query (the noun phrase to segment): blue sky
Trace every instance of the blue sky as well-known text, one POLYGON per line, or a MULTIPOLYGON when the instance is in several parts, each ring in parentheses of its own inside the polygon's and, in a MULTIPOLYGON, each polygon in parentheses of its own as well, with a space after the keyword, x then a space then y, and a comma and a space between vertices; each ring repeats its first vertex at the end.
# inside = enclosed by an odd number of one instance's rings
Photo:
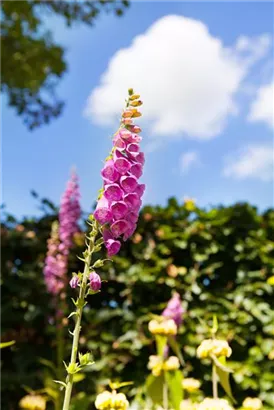
POLYGON ((194 197, 201 206, 231 204, 237 201, 248 201, 263 210, 273 205, 273 99, 272 95, 273 21, 273 4, 255 2, 237 3, 133 2, 122 18, 102 14, 92 28, 78 26, 67 30, 59 19, 51 18, 46 19, 45 26, 52 29, 55 40, 65 46, 69 70, 58 86, 58 95, 67 102, 63 115, 48 126, 29 132, 3 98, 2 118, 3 152, 3 200, 8 211, 18 216, 39 214, 37 204, 30 194, 32 189, 58 204, 72 166, 76 166, 79 175, 83 210, 89 211, 101 185, 100 168, 111 147, 110 136, 116 129, 128 86, 141 92, 144 103, 141 123, 146 162, 143 180, 147 185, 144 203, 165 204, 168 197, 175 196, 180 200, 184 197, 194 197))

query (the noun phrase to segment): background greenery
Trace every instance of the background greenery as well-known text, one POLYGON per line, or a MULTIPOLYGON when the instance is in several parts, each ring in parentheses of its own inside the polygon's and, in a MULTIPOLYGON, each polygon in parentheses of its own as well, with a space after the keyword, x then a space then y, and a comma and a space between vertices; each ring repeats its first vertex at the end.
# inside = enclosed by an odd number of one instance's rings
MULTIPOLYGON (((274 210, 269 210, 261 214, 253 207, 246 203, 206 210, 198 208, 190 200, 181 205, 172 197, 165 207, 146 207, 142 210, 137 231, 131 240, 124 244, 120 254, 100 273, 108 282, 103 284, 102 292, 90 298, 85 310, 83 326, 80 342, 82 353, 91 350, 96 362, 74 387, 74 392, 83 392, 74 401, 73 409, 85 409, 110 378, 134 382, 134 387, 124 388, 130 396, 140 393, 147 373, 148 356, 154 353, 155 347, 146 327, 150 312, 160 314, 175 289, 180 293, 185 308, 184 319, 178 338, 186 364, 183 374, 201 379, 204 395, 211 395, 210 368, 195 358, 195 350, 200 341, 209 336, 207 328, 211 323, 213 313, 217 313, 221 336, 228 339, 233 351, 230 363, 233 368, 232 388, 239 405, 246 396, 260 396, 269 410, 274 408, 273 384, 274 380, 273 352, 274 348, 273 279, 274 253, 274 210)), ((55 362, 56 331, 51 319, 53 312, 50 301, 51 297, 46 292, 42 272, 51 222, 57 218, 57 208, 46 199, 41 199, 42 217, 19 221, 4 212, 1 235, 2 243, 2 341, 16 340, 16 345, 2 350, 2 408, 12 410, 17 408, 18 401, 25 393, 24 386, 39 390, 45 385, 51 393, 53 373, 50 362, 55 362)), ((70 273, 82 269, 82 263, 75 257, 82 253, 84 245, 83 232, 75 237, 75 247, 70 256, 70 273)), ((66 360, 70 349, 70 336, 66 333, 66 360)), ((67 302, 72 309, 70 298, 73 292, 69 291, 67 302)), ((83 221, 82 228, 86 229, 83 221)))

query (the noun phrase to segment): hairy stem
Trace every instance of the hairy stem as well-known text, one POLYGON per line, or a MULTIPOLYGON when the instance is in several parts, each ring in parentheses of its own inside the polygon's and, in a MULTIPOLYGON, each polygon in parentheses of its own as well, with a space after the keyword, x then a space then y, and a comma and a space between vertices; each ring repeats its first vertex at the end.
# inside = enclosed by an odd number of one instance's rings
MULTIPOLYGON (((85 265, 82 279, 80 287, 79 296, 77 300, 76 318, 74 331, 73 332, 73 342, 72 346, 70 362, 69 367, 73 367, 76 363, 78 349, 79 337, 81 329, 81 323, 83 308, 85 304, 86 288, 87 287, 88 275, 90 271, 90 267, 92 258, 92 254, 94 249, 94 244, 97 233, 97 226, 95 222, 89 238, 89 243, 86 252, 85 261, 85 265)), ((63 410, 69 410, 71 395, 73 384, 73 374, 69 373, 66 380, 66 386, 64 399, 63 406, 63 410)))
POLYGON ((218 382, 217 375, 216 366, 213 362, 212 369, 212 382, 213 394, 213 398, 216 399, 218 398, 218 382))

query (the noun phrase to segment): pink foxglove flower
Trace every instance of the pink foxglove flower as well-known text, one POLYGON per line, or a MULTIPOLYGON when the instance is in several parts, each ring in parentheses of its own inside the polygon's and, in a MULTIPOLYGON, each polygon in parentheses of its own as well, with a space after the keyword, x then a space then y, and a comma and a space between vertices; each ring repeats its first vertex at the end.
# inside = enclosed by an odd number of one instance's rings
MULTIPOLYGON (((68 183, 65 191, 62 197, 59 212, 59 225, 58 222, 53 223, 51 237, 48 241, 48 252, 45 260, 44 275, 47 288, 51 294, 56 295, 62 291, 66 285, 66 276, 68 261, 68 257, 69 251, 73 244, 72 240, 75 233, 79 230, 77 224, 81 211, 79 201, 79 189, 77 175, 73 173, 68 183)), ((73 278, 70 282, 71 287, 77 287, 76 280, 77 279, 73 278)))
POLYGON ((140 144, 142 137, 138 134, 142 131, 139 126, 133 124, 133 119, 140 116, 142 114, 135 108, 142 104, 138 96, 134 95, 131 89, 129 93, 129 98, 126 110, 123 112, 121 124, 113 139, 113 148, 109 157, 107 158, 101 173, 104 182, 103 191, 98 201, 94 215, 95 219, 103 226, 103 233, 104 241, 109 258, 119 252, 121 245, 120 239, 126 240, 132 236, 136 229, 139 211, 142 204, 142 198, 145 189, 145 185, 139 183, 139 179, 142 175, 145 161, 144 153, 140 149, 140 144))
POLYGON ((94 291, 99 291, 101 288, 101 279, 99 275, 95 272, 91 272, 89 276, 89 280, 90 288, 94 291))
POLYGON ((173 319, 177 326, 178 327, 182 324, 184 311, 182 307, 181 301, 179 293, 174 293, 174 294, 168 303, 162 314, 162 316, 168 317, 169 319, 173 319))
POLYGON ((60 209, 59 214, 59 229, 60 239, 62 243, 67 249, 64 250, 68 253, 68 252, 72 245, 72 239, 74 234, 78 231, 78 227, 77 222, 80 217, 81 211, 79 200, 80 196, 77 175, 73 172, 69 181, 68 181, 66 189, 61 199, 60 209))
POLYGON ((67 266, 67 256, 59 252, 60 243, 58 230, 60 226, 56 220, 52 225, 51 235, 47 242, 48 242, 48 249, 45 261, 44 272, 45 283, 49 293, 56 295, 60 293, 64 286, 64 276, 66 272, 67 266))

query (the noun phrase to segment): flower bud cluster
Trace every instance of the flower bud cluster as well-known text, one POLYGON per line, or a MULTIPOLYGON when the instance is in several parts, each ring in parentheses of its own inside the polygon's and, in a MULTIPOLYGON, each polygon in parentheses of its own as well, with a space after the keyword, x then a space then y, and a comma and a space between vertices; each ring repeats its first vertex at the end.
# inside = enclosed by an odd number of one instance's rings
POLYGON ((262 409, 262 401, 258 398, 253 398, 247 397, 244 401, 242 405, 242 409, 245 410, 258 410, 262 409))
POLYGON ((149 322, 148 327, 149 330, 152 334, 157 335, 163 335, 167 336, 172 335, 176 335, 177 333, 177 327, 175 321, 172 319, 166 319, 159 321, 154 319, 149 322))
POLYGON ((20 400, 19 405, 19 407, 24 410, 45 410, 46 408, 46 401, 45 397, 40 395, 34 394, 30 394, 25 396, 20 400))
POLYGON ((150 369, 155 377, 159 377, 163 370, 164 371, 173 371, 179 369, 180 365, 179 360, 176 356, 171 356, 166 360, 163 361, 161 357, 156 355, 151 355, 149 358, 148 369, 150 369))
POLYGON ((197 410, 233 410, 233 409, 226 399, 220 399, 206 398, 197 406, 197 410))
POLYGON ((104 391, 98 395, 96 399, 95 404, 96 409, 101 410, 125 410, 129 407, 129 403, 126 397, 123 393, 116 393, 115 391, 111 392, 107 391, 104 391))
POLYGON ((226 357, 230 357, 232 353, 232 351, 227 341, 226 340, 210 339, 204 339, 200 345, 197 349, 197 357, 203 359, 208 357, 212 354, 216 356, 217 357, 225 356, 226 357))
POLYGON ((183 389, 190 393, 191 393, 198 390, 200 388, 201 384, 199 380, 192 378, 185 378, 184 380, 183 378, 182 385, 183 389))

